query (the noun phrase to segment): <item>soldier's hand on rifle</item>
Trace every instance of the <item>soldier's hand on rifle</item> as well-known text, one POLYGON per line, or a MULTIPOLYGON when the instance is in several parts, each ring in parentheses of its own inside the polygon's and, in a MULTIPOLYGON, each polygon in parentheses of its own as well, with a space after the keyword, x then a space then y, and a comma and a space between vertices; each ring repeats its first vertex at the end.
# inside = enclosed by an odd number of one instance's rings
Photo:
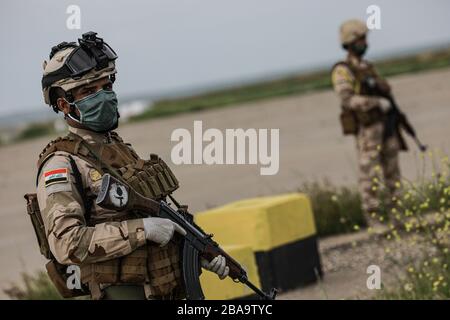
POLYGON ((221 255, 219 255, 209 262, 205 259, 201 257, 201 266, 205 269, 210 271, 216 273, 221 280, 222 280, 228 276, 229 272, 229 268, 226 264, 226 258, 221 255))
POLYGON ((175 232, 177 232, 184 236, 186 235, 186 231, 180 226, 176 223, 168 219, 153 217, 143 219, 145 235, 147 240, 152 241, 158 243, 161 247, 166 245, 172 238, 175 232))
POLYGON ((379 101, 379 105, 381 109, 382 109, 384 113, 388 112, 392 107, 391 103, 387 98, 381 97, 380 97, 378 101, 379 101))

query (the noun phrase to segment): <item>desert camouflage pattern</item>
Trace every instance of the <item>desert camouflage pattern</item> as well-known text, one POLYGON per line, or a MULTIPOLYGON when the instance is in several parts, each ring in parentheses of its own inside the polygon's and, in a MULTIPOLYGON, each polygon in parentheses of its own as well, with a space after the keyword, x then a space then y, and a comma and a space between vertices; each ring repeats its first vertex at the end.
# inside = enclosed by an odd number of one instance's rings
MULTIPOLYGON (((394 136, 383 143, 383 123, 379 121, 369 126, 359 126, 359 130, 356 136, 356 143, 358 154, 359 178, 359 188, 362 198, 363 208, 367 215, 368 221, 372 222, 380 208, 379 191, 384 188, 389 191, 388 203, 396 196, 400 181, 400 172, 398 160, 398 154, 400 147, 398 139, 394 136)), ((339 63, 332 71, 332 81, 334 89, 341 101, 342 107, 357 112, 367 112, 373 108, 380 108, 380 98, 363 94, 364 91, 359 80, 348 66, 339 63)), ((357 69, 360 74, 369 73, 377 78, 377 81, 385 81, 379 76, 371 65, 364 60, 360 61, 355 57, 349 56, 346 61, 353 68, 357 69)), ((390 206, 390 202, 386 205, 390 206)))
MULTIPOLYGON (((142 219, 135 219, 120 222, 116 221, 99 223, 91 226, 86 223, 81 196, 78 192, 67 152, 58 151, 44 164, 39 177, 37 191, 38 200, 41 211, 50 248, 57 261, 63 264, 82 264, 98 262, 126 255, 138 248, 146 243, 142 219), (44 179, 44 172, 60 168, 68 168, 69 174, 68 181, 45 186, 44 179)), ((83 184, 88 192, 88 196, 92 196, 99 191, 101 180, 101 175, 92 165, 76 156, 72 155, 81 174, 83 184)), ((107 134, 98 134, 80 129, 70 128, 71 131, 79 135, 88 142, 94 142, 107 143, 109 138, 107 134)), ((97 206, 93 203, 91 214, 92 218, 112 216, 115 214, 97 206)))
POLYGON ((81 282, 88 286, 92 299, 103 299, 108 296, 106 289, 112 286, 142 286, 145 299, 179 299, 185 297, 180 264, 179 249, 181 239, 175 236, 165 247, 146 241, 142 217, 138 213, 125 211, 121 212, 106 210, 96 205, 94 200, 100 189, 102 173, 108 172, 118 174, 136 191, 155 200, 162 200, 179 187, 178 181, 166 163, 155 154, 151 154, 149 160, 144 160, 114 132, 99 134, 91 131, 69 127, 70 134, 50 142, 40 155, 38 165, 43 164, 38 181, 37 196, 50 249, 57 261, 63 265, 72 264, 79 265, 81 270, 81 282), (74 159, 81 177, 83 195, 78 191, 74 169, 71 164, 70 157, 74 159), (54 172, 65 172, 67 169, 70 175, 55 176, 54 172))
POLYGON ((332 75, 332 82, 335 92, 340 96, 342 107, 358 112, 366 112, 371 109, 379 106, 379 97, 364 94, 362 86, 359 77, 365 73, 373 76, 379 80, 381 78, 376 72, 371 64, 364 60, 359 61, 356 57, 348 56, 346 62, 351 65, 356 69, 359 70, 361 75, 358 77, 354 74, 350 68, 344 64, 338 64, 333 68, 332 75))

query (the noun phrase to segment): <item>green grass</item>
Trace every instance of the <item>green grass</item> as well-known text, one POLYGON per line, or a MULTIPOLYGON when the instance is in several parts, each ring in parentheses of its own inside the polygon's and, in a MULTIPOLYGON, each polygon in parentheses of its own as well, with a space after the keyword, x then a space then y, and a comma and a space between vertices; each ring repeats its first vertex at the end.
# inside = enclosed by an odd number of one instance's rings
POLYGON ((355 231, 360 227, 366 227, 366 221, 361 208, 361 201, 359 193, 354 188, 332 186, 328 181, 320 182, 306 183, 298 190, 307 194, 310 198, 314 214, 317 232, 320 237, 330 235, 346 233, 355 231))
POLYGON ((47 273, 43 271, 40 271, 32 275, 26 273, 22 273, 22 278, 21 285, 14 284, 9 288, 4 290, 4 291, 10 299, 19 300, 58 300, 62 299, 62 298, 47 275, 47 273))
MULTIPOLYGON (((427 162, 432 169, 431 178, 421 173, 414 182, 403 178, 400 188, 399 199, 393 199, 396 208, 390 210, 382 204, 387 202, 385 188, 382 182, 375 183, 380 191, 379 194, 381 206, 377 217, 384 223, 396 220, 404 222, 414 217, 421 217, 425 214, 432 212, 444 213, 450 210, 450 186, 449 167, 450 161, 447 155, 437 151, 421 155, 422 161, 421 167, 425 167, 427 162)), ((323 236, 346 233, 360 230, 368 225, 361 207, 360 195, 356 188, 335 186, 326 180, 322 182, 305 183, 298 191, 308 194, 312 204, 318 235, 323 236)))
POLYGON ((449 252, 450 244, 450 178, 449 174, 450 164, 448 156, 444 155, 439 152, 429 152, 428 156, 430 160, 432 170, 431 177, 425 178, 422 174, 417 182, 403 181, 403 194, 397 201, 397 209, 391 213, 400 223, 402 231, 410 235, 409 239, 402 240, 401 234, 397 227, 392 229, 390 235, 393 241, 401 241, 412 248, 417 245, 416 235, 420 235, 425 248, 430 248, 423 252, 425 258, 421 261, 413 261, 407 266, 403 276, 399 276, 395 285, 386 288, 375 298, 384 299, 450 299, 450 256, 449 252), (431 211, 432 215, 424 215, 431 211))
MULTIPOLYGON (((422 252, 424 259, 416 262, 414 256, 406 257, 411 263, 403 267, 403 272, 396 272, 390 273, 397 279, 388 287, 384 287, 374 299, 450 299, 450 180, 449 170, 450 166, 449 158, 439 152, 430 152, 422 156, 423 168, 427 162, 431 165, 431 177, 421 173, 414 182, 403 179, 399 198, 394 198, 395 210, 380 212, 384 222, 398 220, 396 226, 389 223, 390 228, 385 238, 393 242, 401 241, 411 249, 397 254, 394 250, 399 247, 388 245, 386 249, 390 249, 393 257, 403 256, 418 250, 414 248, 418 245, 416 238, 420 237, 422 243, 426 249, 422 252)), ((352 188, 332 186, 328 181, 304 184, 299 191, 306 193, 311 199, 318 235, 321 237, 329 235, 352 232, 366 226, 366 222, 360 206, 361 202, 358 192, 352 188)), ((385 187, 378 182, 380 189, 385 187)))
POLYGON ((14 140, 15 141, 20 141, 32 139, 47 135, 54 134, 55 132, 54 127, 52 123, 33 123, 31 124, 30 124, 22 131, 20 133, 14 140))
POLYGON ((384 289, 375 299, 394 300, 423 300, 450 299, 450 271, 449 267, 450 263, 450 255, 444 254, 436 258, 423 261, 417 266, 409 266, 405 272, 407 276, 397 280, 397 284, 396 288, 384 289))
MULTIPOLYGON (((330 70, 327 69, 307 74, 289 77, 221 90, 195 96, 157 101, 149 110, 142 114, 131 118, 132 121, 139 121, 151 118, 166 116, 184 112, 188 112, 225 107, 234 104, 257 100, 303 93, 318 90, 327 89, 331 87, 330 70)), ((415 55, 380 61, 376 64, 378 70, 384 76, 391 76, 406 73, 412 73, 417 72, 450 66, 450 48, 433 52, 426 52, 415 55)))
POLYGON ((266 83, 261 83, 213 92, 202 95, 179 99, 158 101, 153 105, 151 109, 140 115, 131 118, 132 121, 142 120, 157 117, 168 116, 179 113, 197 111, 224 107, 230 105, 249 101, 260 100, 268 98, 302 93, 315 90, 329 88, 331 84, 327 71, 309 75, 301 76, 279 80, 266 83))

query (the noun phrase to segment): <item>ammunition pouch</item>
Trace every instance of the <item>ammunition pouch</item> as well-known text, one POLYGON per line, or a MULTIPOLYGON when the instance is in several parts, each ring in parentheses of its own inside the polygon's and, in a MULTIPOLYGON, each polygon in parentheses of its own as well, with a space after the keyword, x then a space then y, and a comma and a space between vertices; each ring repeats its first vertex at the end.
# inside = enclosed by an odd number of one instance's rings
POLYGON ((79 296, 88 295, 83 289, 69 289, 67 286, 67 280, 70 275, 66 271, 68 266, 58 263, 50 250, 49 244, 46 235, 44 225, 38 203, 36 193, 29 193, 24 196, 27 202, 27 212, 31 220, 39 246, 41 254, 50 261, 46 265, 47 272, 50 279, 59 293, 64 298, 71 298, 79 296))
POLYGON ((358 121, 355 112, 347 109, 343 107, 340 116, 340 121, 342 130, 344 135, 356 135, 358 132, 358 121))
POLYGON ((46 265, 47 274, 57 290, 63 298, 72 298, 80 296, 84 296, 89 294, 86 287, 81 286, 81 289, 69 289, 67 283, 68 285, 69 276, 74 276, 67 273, 68 265, 63 265, 59 263, 53 258, 46 265))
POLYGON ((359 132, 359 127, 368 127, 374 124, 384 121, 385 117, 384 113, 380 107, 375 107, 365 112, 358 112, 350 110, 343 108, 340 117, 340 121, 342 129, 344 135, 355 135, 359 132))
POLYGON ((379 107, 374 107, 365 112, 357 112, 356 115, 358 122, 361 126, 366 127, 370 126, 376 123, 382 122, 384 119, 384 114, 381 108, 379 107))
POLYGON ((82 138, 74 134, 70 134, 65 137, 59 138, 49 143, 39 156, 38 166, 41 166, 44 161, 57 151, 63 151, 76 156, 86 161, 95 167, 102 174, 112 170, 121 175, 125 182, 130 185, 133 189, 144 196, 159 200, 163 199, 174 191, 179 188, 179 182, 173 173, 164 161, 155 154, 150 154, 150 160, 142 160, 116 133, 111 132, 111 137, 115 143, 101 147, 90 146, 82 140, 82 138))
POLYGON ((178 188, 178 181, 166 163, 155 154, 150 154, 150 160, 137 159, 139 160, 121 167, 118 170, 126 183, 139 193, 147 197, 154 199, 163 199, 178 188))
POLYGON ((40 252, 46 259, 50 259, 53 257, 50 250, 48 241, 46 235, 44 225, 41 214, 38 202, 36 193, 29 193, 24 195, 26 202, 27 212, 30 218, 39 246, 40 252))
POLYGON ((162 247, 158 245, 150 243, 143 247, 137 249, 126 256, 101 262, 81 266, 81 282, 89 287, 91 291, 93 299, 102 299, 102 286, 109 285, 134 284, 143 286, 147 298, 156 299, 179 299, 184 297, 184 289, 182 277, 179 251, 180 247, 179 243, 175 241, 170 241, 166 246, 162 247))

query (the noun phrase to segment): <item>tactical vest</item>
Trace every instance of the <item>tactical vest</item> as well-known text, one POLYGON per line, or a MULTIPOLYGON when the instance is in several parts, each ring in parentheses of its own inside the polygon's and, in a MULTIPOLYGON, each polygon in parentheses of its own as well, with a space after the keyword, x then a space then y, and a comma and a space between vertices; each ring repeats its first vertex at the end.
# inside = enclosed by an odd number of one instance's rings
MULTIPOLYGON (((166 246, 160 248, 158 244, 149 242, 126 256, 105 261, 80 266, 81 272, 81 282, 88 286, 93 299, 100 299, 102 295, 102 290, 106 285, 135 284, 143 285, 147 298, 160 299, 177 299, 184 298, 184 284, 182 278, 180 252, 182 239, 176 235, 166 246)), ((149 160, 142 160, 132 148, 121 139, 115 132, 111 132, 112 144, 89 144, 80 137, 73 133, 50 142, 39 156, 38 165, 39 169, 56 151, 63 151, 80 158, 86 161, 102 174, 109 173, 119 177, 142 195, 157 200, 163 200, 178 188, 179 184, 177 179, 166 163, 155 154, 151 154, 149 160)), ((136 212, 118 213, 116 217, 108 215, 107 221, 120 221, 137 218, 136 212)), ((94 217, 87 214, 87 225, 94 225, 105 221, 100 217, 94 217)), ((92 198, 86 201, 94 201, 92 198)))
MULTIPOLYGON (((344 135, 350 134, 352 135, 357 134, 359 130, 359 126, 367 127, 379 122, 382 121, 384 116, 381 108, 377 107, 373 108, 366 112, 356 112, 348 109, 343 106, 340 116, 340 121, 344 135)), ((340 61, 333 66, 332 70, 339 65, 343 65, 349 68, 355 78, 355 84, 353 88, 355 94, 372 96, 373 94, 371 89, 367 84, 367 78, 372 77, 376 79, 377 75, 374 68, 371 64, 368 64, 368 68, 364 69, 358 68, 348 61, 340 61)))

